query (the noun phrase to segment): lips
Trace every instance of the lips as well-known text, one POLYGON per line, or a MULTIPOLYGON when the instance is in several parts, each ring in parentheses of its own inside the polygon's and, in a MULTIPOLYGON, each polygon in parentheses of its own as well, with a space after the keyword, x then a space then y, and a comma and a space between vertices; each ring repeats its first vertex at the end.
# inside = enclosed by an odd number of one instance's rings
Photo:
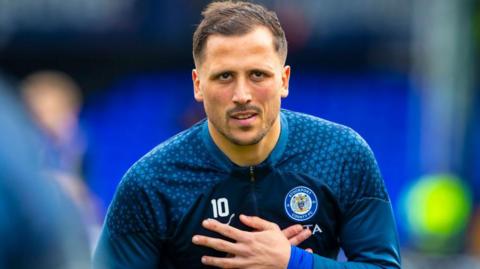
POLYGON ((252 118, 258 114, 255 112, 238 112, 230 115, 230 117, 231 117, 238 120, 244 120, 252 118))
POLYGON ((258 114, 256 111, 252 111, 248 110, 250 111, 242 111, 234 112, 229 115, 232 123, 236 126, 240 127, 241 128, 251 128, 255 121, 256 121, 258 114))

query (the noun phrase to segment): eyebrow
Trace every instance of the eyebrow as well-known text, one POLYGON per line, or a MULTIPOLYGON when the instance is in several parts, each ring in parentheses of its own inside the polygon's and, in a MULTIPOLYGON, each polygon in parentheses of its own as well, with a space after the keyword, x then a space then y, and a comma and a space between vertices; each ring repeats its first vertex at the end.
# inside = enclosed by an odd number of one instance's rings
MULTIPOLYGON (((258 71, 263 72, 269 74, 273 73, 275 71, 269 66, 263 66, 261 67, 255 67, 248 70, 248 72, 254 72, 258 71)), ((212 73, 209 77, 210 78, 215 78, 219 76, 224 73, 236 74, 239 71, 228 70, 230 69, 227 69, 223 70, 219 70, 212 73)))
POLYGON ((270 74, 274 73, 274 71, 269 69, 261 68, 253 68, 255 69, 251 69, 250 72, 261 72, 266 74, 270 74))
POLYGON ((222 74, 227 73, 234 74, 237 72, 230 70, 218 70, 220 71, 216 71, 209 76, 210 80, 211 79, 219 77, 222 74))

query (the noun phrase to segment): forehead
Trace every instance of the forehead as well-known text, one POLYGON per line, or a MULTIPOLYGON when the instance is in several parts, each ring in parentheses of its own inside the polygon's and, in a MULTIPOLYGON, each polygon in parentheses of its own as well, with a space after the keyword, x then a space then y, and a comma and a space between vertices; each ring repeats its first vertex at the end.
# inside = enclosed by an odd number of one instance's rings
POLYGON ((279 61, 280 57, 275 49, 273 38, 273 35, 269 29, 260 25, 246 34, 232 36, 218 35, 218 34, 209 36, 206 42, 203 58, 202 65, 211 65, 216 63, 221 64, 230 60, 244 62, 249 59, 260 58, 270 61, 279 61))

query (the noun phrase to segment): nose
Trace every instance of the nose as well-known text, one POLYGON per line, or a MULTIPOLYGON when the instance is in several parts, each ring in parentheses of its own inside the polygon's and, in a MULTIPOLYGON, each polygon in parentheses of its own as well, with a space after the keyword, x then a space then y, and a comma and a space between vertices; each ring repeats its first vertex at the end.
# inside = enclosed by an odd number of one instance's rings
POLYGON ((250 103, 252 98, 250 89, 246 81, 242 79, 239 79, 236 84, 235 86, 234 93, 232 99, 233 102, 237 104, 246 104, 250 103))

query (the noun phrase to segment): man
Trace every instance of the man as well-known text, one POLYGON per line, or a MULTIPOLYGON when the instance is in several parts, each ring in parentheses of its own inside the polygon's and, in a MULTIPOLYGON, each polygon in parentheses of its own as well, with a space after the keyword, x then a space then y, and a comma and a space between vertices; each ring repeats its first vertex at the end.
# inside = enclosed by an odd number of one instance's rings
POLYGON ((57 183, 81 211, 83 220, 87 226, 89 233, 90 241, 96 243, 100 229, 100 219, 96 213, 98 207, 83 177, 83 163, 86 147, 86 140, 80 127, 79 116, 82 104, 81 90, 72 78, 63 72, 52 70, 41 70, 28 75, 21 83, 20 91, 23 102, 34 122, 35 128, 42 142, 40 152, 44 172, 57 183))
POLYGON ((50 269, 79 269, 88 268, 90 261, 90 252, 87 235, 82 223, 79 213, 73 203, 60 189, 52 179, 42 173, 43 169, 38 158, 37 138, 29 121, 18 100, 12 95, 14 91, 3 80, 0 74, 0 208, 0 268, 9 268, 22 269, 27 268, 50 269))
POLYGON ((204 18, 195 31, 193 43, 193 52, 196 68, 192 73, 195 100, 203 103, 208 118, 161 144, 136 163, 123 178, 111 205, 96 253, 95 262, 110 268, 161 268, 159 264, 167 262, 178 268, 200 268, 207 266, 236 268, 400 268, 399 250, 391 206, 373 154, 365 142, 351 129, 314 117, 280 109, 281 99, 288 95, 290 67, 285 65, 287 46, 284 33, 275 14, 253 3, 227 1, 210 4, 203 13, 204 18), (350 261, 341 263, 334 260, 341 246, 350 261), (309 228, 303 232, 298 225, 309 228))

